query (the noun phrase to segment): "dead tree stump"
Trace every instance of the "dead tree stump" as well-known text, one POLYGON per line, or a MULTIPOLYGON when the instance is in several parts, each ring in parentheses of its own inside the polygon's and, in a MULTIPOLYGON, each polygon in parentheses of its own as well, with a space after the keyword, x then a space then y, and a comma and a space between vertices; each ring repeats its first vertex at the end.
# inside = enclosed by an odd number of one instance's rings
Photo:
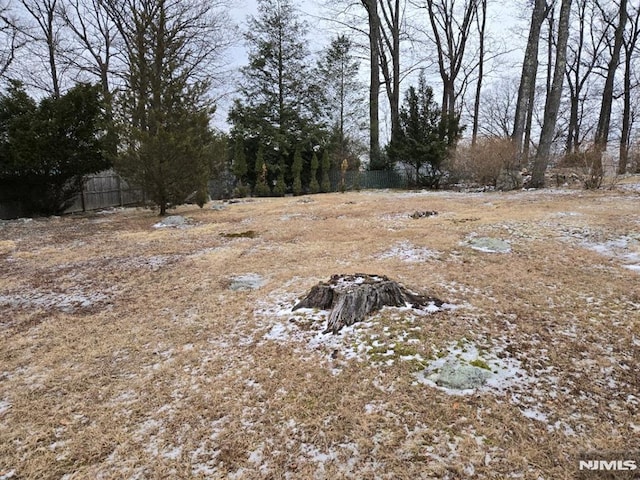
POLYGON ((293 310, 304 308, 315 308, 330 311, 327 327, 323 333, 337 333, 345 326, 349 326, 364 319, 368 314, 378 311, 384 306, 421 308, 426 307, 440 307, 444 303, 437 298, 413 293, 400 284, 384 276, 364 274, 333 275, 328 282, 321 282, 312 288, 306 297, 293 307, 293 310))

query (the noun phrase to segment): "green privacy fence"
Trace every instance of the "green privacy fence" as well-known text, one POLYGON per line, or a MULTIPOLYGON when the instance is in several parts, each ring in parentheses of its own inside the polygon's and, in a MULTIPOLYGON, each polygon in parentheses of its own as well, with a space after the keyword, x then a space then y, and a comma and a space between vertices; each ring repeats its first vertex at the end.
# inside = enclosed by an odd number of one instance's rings
MULTIPOLYGON (((394 171, 347 171, 344 175, 344 190, 371 189, 404 189, 408 188, 409 184, 408 178, 404 172, 394 171)), ((342 191, 343 177, 341 172, 330 172, 329 176, 331 184, 332 191, 342 191)))
MULTIPOLYGON (((344 190, 375 189, 405 189, 409 187, 409 179, 406 173, 402 171, 346 171, 344 177, 344 190)), ((216 199, 230 198, 233 194, 235 183, 235 178, 231 173, 227 172, 214 179, 209 182, 209 191, 211 198, 216 199)), ((332 192, 342 191, 342 173, 339 171, 331 171, 329 175, 330 187, 332 192)))

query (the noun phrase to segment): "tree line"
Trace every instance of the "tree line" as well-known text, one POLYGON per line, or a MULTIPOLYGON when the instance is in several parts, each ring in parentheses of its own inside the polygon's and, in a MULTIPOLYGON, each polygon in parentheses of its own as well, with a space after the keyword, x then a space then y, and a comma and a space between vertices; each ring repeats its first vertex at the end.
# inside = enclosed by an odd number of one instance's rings
POLYGON ((638 74, 633 61, 637 53, 638 9, 624 0, 517 0, 529 16, 524 56, 518 76, 504 70, 507 49, 492 26, 492 14, 500 2, 485 0, 359 0, 326 0, 323 11, 340 30, 320 52, 309 51, 310 26, 293 0, 259 0, 257 15, 249 17, 243 35, 249 62, 240 69, 235 98, 228 116, 229 134, 212 128, 216 89, 232 75, 224 66, 224 51, 239 38, 229 16, 230 5, 223 0, 8 0, 0 4, 0 77, 5 85, 0 100, 0 201, 20 200, 36 213, 63 212, 87 175, 110 167, 145 191, 163 215, 169 207, 190 200, 203 205, 209 179, 226 171, 234 173, 235 195, 277 195, 327 191, 330 170, 390 169, 404 164, 416 185, 436 188, 453 177, 453 158, 468 139, 472 147, 488 138, 502 138, 513 150, 500 168, 532 171, 531 187, 543 187, 548 166, 560 155, 586 162, 590 176, 586 186, 597 187, 603 171, 603 158, 615 134, 619 142, 618 173, 624 173, 633 162, 638 74), (507 77, 502 81, 487 83, 491 77, 507 77))

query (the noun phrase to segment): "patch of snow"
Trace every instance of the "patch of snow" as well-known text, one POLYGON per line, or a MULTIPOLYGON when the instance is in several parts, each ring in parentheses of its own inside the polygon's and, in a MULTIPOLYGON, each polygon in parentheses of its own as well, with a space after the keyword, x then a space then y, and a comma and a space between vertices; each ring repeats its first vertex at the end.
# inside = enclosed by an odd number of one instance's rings
POLYGON ((286 324, 279 323, 274 325, 270 331, 262 337, 268 340, 281 341, 285 341, 289 339, 291 335, 290 334, 291 331, 286 324))
POLYGON ((462 341, 453 343, 447 348, 447 353, 430 362, 425 370, 416 374, 417 381, 438 389, 452 395, 465 395, 480 391, 493 391, 497 393, 502 393, 511 386, 518 384, 530 384, 531 379, 524 370, 518 360, 508 355, 500 345, 493 345, 491 349, 486 351, 480 351, 477 346, 463 339, 462 341), (486 370, 485 378, 481 384, 473 388, 460 389, 456 388, 450 388, 440 382, 440 375, 443 369, 465 368, 473 366, 474 362, 479 370, 486 370))
POLYGON ((12 408, 12 404, 6 401, 0 401, 0 415, 2 415, 4 414, 12 408))
POLYGON ((440 253, 434 250, 422 247, 417 247, 407 241, 403 241, 397 243, 388 250, 378 255, 377 258, 384 259, 396 258, 408 263, 419 263, 439 258, 440 253))
POLYGON ((261 465, 263 463, 264 457, 264 445, 260 445, 257 449, 253 451, 249 454, 248 461, 253 464, 257 466, 261 465))
POLYGON ((307 443, 302 443, 300 447, 301 453, 305 456, 310 460, 317 463, 325 463, 333 460, 337 460, 338 456, 334 451, 330 450, 326 453, 323 452, 315 446, 307 443))
POLYGON ((162 456, 167 459, 174 460, 178 459, 182 453, 183 448, 182 446, 178 446, 165 452, 164 452, 162 456))
POLYGON ((172 228, 183 227, 188 224, 188 219, 182 216, 178 215, 172 215, 166 217, 159 222, 153 225, 153 228, 159 229, 160 228, 172 228))
POLYGON ((552 218, 559 218, 574 217, 585 216, 581 213, 568 211, 570 212, 557 212, 551 215, 552 218))
POLYGON ((527 418, 531 419, 545 423, 549 422, 548 421, 547 415, 535 409, 531 408, 526 408, 528 409, 521 410, 522 414, 527 418))
POLYGON ((243 291, 256 290, 260 288, 266 284, 266 280, 261 276, 255 273, 248 273, 248 274, 232 277, 229 289, 233 291, 243 291))
POLYGON ((94 292, 88 293, 79 288, 74 288, 68 293, 60 293, 43 291, 35 289, 24 292, 16 292, 12 294, 8 294, 0 295, 0 305, 9 306, 15 308, 32 308, 57 309, 67 313, 73 312, 77 310, 90 308, 99 305, 109 303, 110 296, 100 292, 94 292))
POLYGON ((634 192, 639 192, 640 194, 640 184, 636 183, 630 183, 628 184, 620 184, 619 187, 627 191, 634 192))

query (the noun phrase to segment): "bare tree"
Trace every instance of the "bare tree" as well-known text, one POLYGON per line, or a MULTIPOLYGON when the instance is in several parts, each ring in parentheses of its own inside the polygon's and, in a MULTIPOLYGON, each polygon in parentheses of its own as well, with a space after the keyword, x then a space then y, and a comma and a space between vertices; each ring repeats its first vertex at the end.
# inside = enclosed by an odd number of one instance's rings
POLYGON ((379 11, 381 12, 380 33, 379 37, 380 45, 379 51, 380 59, 380 64, 391 113, 391 138, 393 139, 398 135, 400 118, 400 43, 402 19, 402 13, 405 7, 405 2, 398 0, 379 0, 379 11))
POLYGON ((531 126, 532 112, 534 103, 536 80, 538 68, 538 60, 539 42, 542 25, 549 12, 549 7, 546 0, 535 0, 534 7, 531 18, 529 34, 523 64, 515 116, 514 129, 512 136, 517 152, 521 155, 528 147, 528 142, 523 146, 523 139, 530 134, 531 126))
POLYGON ((512 78, 506 78, 495 84, 489 86, 485 91, 479 110, 479 133, 484 136, 495 137, 509 137, 513 131, 513 122, 515 114, 515 107, 517 99, 517 81, 512 78))
MULTIPOLYGON (((603 172, 602 156, 607 146, 610 130, 610 125, 615 75, 619 65, 620 54, 624 41, 624 33, 627 21, 627 0, 620 0, 619 7, 618 22, 616 26, 610 60, 608 62, 605 82, 602 95, 602 99, 599 118, 594 140, 596 156, 595 154, 591 167, 590 178, 595 179, 602 178, 603 172)), ((598 187, 599 182, 587 185, 591 187, 598 187)))
POLYGON ((636 51, 639 35, 640 37, 640 20, 639 22, 640 9, 637 8, 628 12, 629 24, 629 28, 624 36, 623 45, 625 56, 624 80, 623 81, 623 104, 622 125, 620 142, 619 161, 617 173, 622 175, 626 173, 629 159, 630 141, 630 137, 632 122, 632 105, 631 98, 633 89, 637 86, 632 84, 633 61, 636 51))
POLYGON ((105 98, 110 101, 112 90, 110 83, 111 63, 116 52, 115 47, 118 32, 107 11, 104 0, 68 0, 60 5, 59 11, 67 28, 72 32, 76 42, 70 50, 69 61, 80 71, 88 74, 98 80, 105 98))
MULTIPOLYGON (((35 23, 32 27, 24 27, 23 32, 35 45, 44 45, 46 52, 46 63, 50 82, 49 86, 35 81, 37 87, 44 89, 56 97, 60 97, 61 87, 61 75, 59 62, 60 56, 62 38, 61 27, 58 16, 58 8, 59 0, 19 0, 24 9, 35 23)), ((36 56, 40 57, 38 52, 34 52, 36 56)))
POLYGON ((467 44, 470 39, 473 21, 478 11, 477 7, 479 0, 465 0, 459 9, 454 2, 444 0, 426 0, 426 7, 431 28, 431 39, 436 47, 439 73, 443 82, 442 113, 443 118, 453 119, 458 115, 459 111, 456 101, 460 93, 456 86, 456 81, 463 66, 467 44))
POLYGON ((15 59, 16 54, 19 49, 25 45, 25 41, 21 34, 16 18, 14 17, 7 4, 3 3, 0 6, 0 78, 5 76, 9 68, 15 59))
POLYGON ((589 89, 593 86, 591 81, 595 69, 606 45, 607 28, 600 28, 595 5, 598 0, 576 0, 575 34, 569 38, 566 75, 569 91, 570 113, 566 143, 566 152, 571 153, 579 150, 584 138, 589 134, 589 127, 584 128, 585 116, 585 107, 589 97, 589 89))
POLYGON ((534 188, 544 187, 544 176, 548 163, 551 146, 555 132, 565 74, 567 47, 569 31, 569 22, 571 10, 571 4, 572 0, 562 0, 558 29, 558 37, 556 51, 556 58, 552 84, 551 85, 546 100, 543 125, 540 140, 535 157, 530 185, 534 188))
POLYGON ((378 14, 377 0, 361 0, 362 5, 366 9, 369 29, 370 84, 369 85, 369 119, 370 141, 370 168, 377 168, 380 164, 379 115, 380 71, 380 20, 378 14))
POLYGON ((479 112, 481 99, 482 83, 484 74, 485 60, 485 41, 486 31, 487 9, 487 0, 480 0, 480 11, 476 13, 476 19, 479 37, 479 49, 478 72, 478 76, 475 94, 473 119, 472 138, 472 145, 476 144, 479 128, 479 112))

